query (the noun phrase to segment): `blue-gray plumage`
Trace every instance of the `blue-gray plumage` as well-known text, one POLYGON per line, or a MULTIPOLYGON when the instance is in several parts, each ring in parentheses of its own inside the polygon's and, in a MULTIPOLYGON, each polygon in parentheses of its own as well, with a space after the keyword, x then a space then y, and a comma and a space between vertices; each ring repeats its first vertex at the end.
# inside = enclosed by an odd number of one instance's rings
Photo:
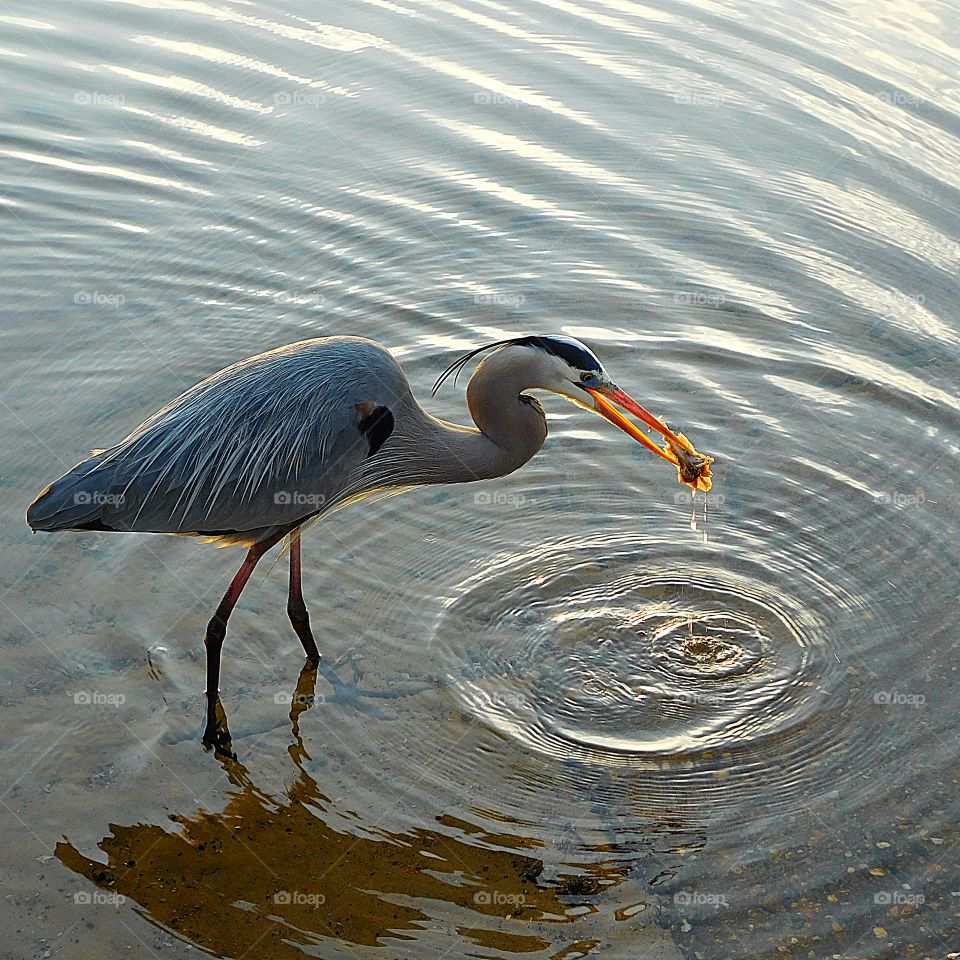
POLYGON ((250 545, 317 512, 317 507, 330 504, 356 481, 371 450, 362 430, 363 416, 357 405, 372 403, 390 410, 415 404, 399 365, 387 351, 371 341, 340 337, 304 341, 235 363, 198 384, 154 414, 117 445, 95 453, 57 481, 30 507, 28 522, 34 530, 83 529, 197 534, 250 545))
POLYGON ((421 484, 471 481, 508 474, 530 459, 543 445, 547 432, 544 410, 526 390, 545 389, 599 412, 666 459, 671 459, 603 399, 612 400, 670 438, 670 432, 612 383, 596 356, 581 343, 568 337, 526 336, 491 344, 460 358, 444 372, 436 386, 476 355, 490 349, 469 381, 466 400, 476 427, 454 425, 431 416, 418 404, 397 361, 378 343, 353 336, 305 340, 236 363, 207 378, 158 411, 115 446, 95 452, 42 492, 28 510, 27 523, 36 531, 85 530, 190 534, 248 547, 248 555, 206 629, 208 722, 205 739, 216 739, 215 708, 219 678, 219 656, 228 617, 259 558, 286 535, 290 538, 291 573, 288 614, 310 660, 319 658, 300 588, 300 531, 334 509, 381 492, 390 493, 421 484))

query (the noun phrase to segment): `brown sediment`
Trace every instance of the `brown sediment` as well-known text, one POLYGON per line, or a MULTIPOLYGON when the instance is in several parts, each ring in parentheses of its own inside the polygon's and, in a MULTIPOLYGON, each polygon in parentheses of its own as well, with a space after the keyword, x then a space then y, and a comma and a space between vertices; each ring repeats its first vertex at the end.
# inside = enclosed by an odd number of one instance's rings
MULTIPOLYGON (((461 929, 461 934, 479 946, 517 954, 549 948, 545 933, 555 924, 573 923, 577 917, 567 914, 577 890, 560 881, 547 885, 540 879, 544 863, 523 853, 474 845, 463 831, 418 829, 410 833, 374 839, 336 830, 317 814, 331 805, 304 771, 283 797, 272 797, 255 787, 241 763, 224 760, 236 791, 222 811, 170 817, 179 827, 176 833, 156 824, 115 825, 99 845, 108 858, 106 863, 87 857, 68 841, 57 844, 56 855, 64 865, 107 891, 135 900, 149 919, 198 946, 219 955, 303 958, 303 947, 314 948, 326 938, 361 945, 380 945, 383 938, 421 930, 430 918, 416 902, 445 901, 473 911, 479 923, 461 929), (500 928, 506 918, 516 925, 510 930, 500 928)), ((605 880, 613 886, 625 878, 615 870, 605 880)))

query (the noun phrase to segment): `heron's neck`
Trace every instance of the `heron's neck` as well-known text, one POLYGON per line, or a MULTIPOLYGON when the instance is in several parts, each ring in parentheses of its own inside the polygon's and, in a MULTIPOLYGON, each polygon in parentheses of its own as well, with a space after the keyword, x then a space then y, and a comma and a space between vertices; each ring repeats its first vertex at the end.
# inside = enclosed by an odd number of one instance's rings
POLYGON ((516 355, 503 351, 490 356, 479 365, 467 387, 467 406, 480 434, 474 434, 472 442, 478 450, 479 465, 485 472, 477 479, 506 475, 526 463, 542 448, 547 435, 546 421, 541 407, 532 397, 522 395, 522 391, 531 387, 528 369, 516 355))
POLYGON ((506 351, 492 355, 479 365, 467 387, 467 404, 476 429, 442 421, 421 412, 423 418, 410 425, 412 436, 404 439, 411 452, 416 451, 416 462, 404 464, 405 483, 444 483, 463 482, 503 476, 519 468, 540 450, 547 436, 546 421, 538 403, 527 398, 521 400, 521 392, 531 386, 521 364, 506 351))

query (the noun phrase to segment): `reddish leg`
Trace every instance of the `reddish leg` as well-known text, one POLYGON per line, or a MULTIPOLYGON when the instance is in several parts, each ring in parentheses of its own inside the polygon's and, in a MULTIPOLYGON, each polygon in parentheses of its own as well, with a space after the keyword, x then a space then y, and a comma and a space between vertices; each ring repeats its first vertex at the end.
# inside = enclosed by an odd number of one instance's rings
POLYGON ((207 720, 203 738, 204 743, 216 745, 220 749, 229 752, 229 733, 226 728, 226 721, 221 707, 218 717, 220 664, 221 653, 227 622, 244 588, 260 559, 281 537, 277 536, 251 547, 243 563, 228 588, 207 627, 204 641, 207 656, 206 681, 207 720))
POLYGON ((204 641, 207 653, 207 677, 206 692, 208 697, 217 697, 219 689, 220 654, 226 631, 227 621, 259 560, 269 547, 257 544, 250 548, 244 561, 227 590, 208 624, 204 641))
POLYGON ((320 654, 310 628, 309 617, 302 595, 301 570, 301 554, 300 531, 295 529, 290 535, 290 577, 287 609, 290 620, 302 644, 308 659, 315 664, 320 661, 320 654))

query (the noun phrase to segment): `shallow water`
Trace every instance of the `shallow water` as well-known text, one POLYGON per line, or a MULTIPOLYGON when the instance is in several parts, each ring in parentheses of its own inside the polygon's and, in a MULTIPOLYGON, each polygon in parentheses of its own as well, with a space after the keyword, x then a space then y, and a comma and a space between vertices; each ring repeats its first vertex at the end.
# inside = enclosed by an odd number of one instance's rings
POLYGON ((7 5, 1 12, 4 351, 4 651, 0 708, 4 724, 5 956, 164 955, 466 957, 938 957, 960 948, 956 761, 960 414, 958 21, 949 4, 492 2, 288 3, 94 0, 7 5), (546 397, 551 433, 544 451, 515 476, 474 486, 426 489, 333 515, 305 537, 305 589, 325 661, 319 676, 301 675, 301 649, 286 619, 284 566, 255 575, 231 624, 222 686, 237 762, 201 750, 202 630, 240 555, 183 539, 128 535, 31 536, 21 517, 34 493, 96 446, 107 446, 176 394, 233 360, 304 337, 353 332, 388 344, 431 412, 463 421, 463 383, 427 399, 435 375, 462 350, 521 332, 561 332, 588 340, 624 388, 718 459, 710 501, 692 504, 667 467, 588 413, 546 397))

